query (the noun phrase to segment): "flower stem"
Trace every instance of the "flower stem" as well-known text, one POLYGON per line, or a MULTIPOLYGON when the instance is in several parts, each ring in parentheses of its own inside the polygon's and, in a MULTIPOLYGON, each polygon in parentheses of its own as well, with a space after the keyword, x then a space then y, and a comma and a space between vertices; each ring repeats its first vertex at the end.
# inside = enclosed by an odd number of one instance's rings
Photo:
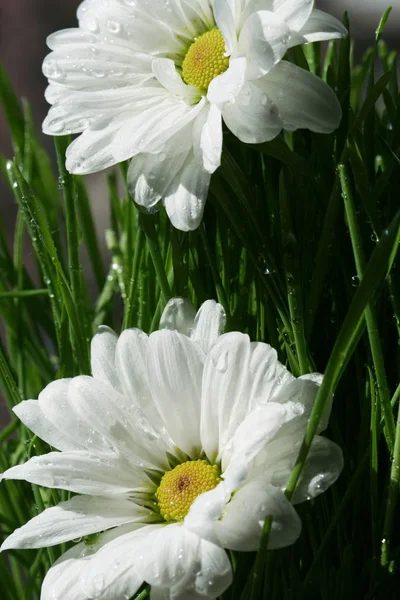
POLYGON ((136 229, 136 237, 134 247, 132 266, 129 283, 129 287, 125 305, 125 309, 122 329, 125 329, 133 325, 133 311, 135 304, 139 275, 139 268, 144 247, 145 239, 143 229, 140 227, 136 229))
MULTIPOLYGON (((395 441, 390 476, 390 478, 384 523, 382 544, 381 551, 381 562, 382 566, 387 566, 389 561, 390 542, 391 542, 392 533, 400 491, 400 407, 399 405, 395 441)), ((391 571, 391 566, 388 567, 391 571)))
POLYGON ((163 259, 160 251, 156 231, 154 224, 153 217, 142 214, 139 217, 140 224, 146 237, 146 240, 149 251, 158 279, 158 283, 165 301, 166 303, 172 296, 172 294, 165 268, 163 259))
POLYGON ((352 355, 361 336, 365 310, 379 286, 392 268, 400 238, 400 210, 395 216, 375 250, 365 271, 363 279, 354 297, 343 323, 328 362, 322 383, 320 387, 308 422, 304 439, 297 459, 289 479, 285 493, 289 500, 293 494, 301 474, 328 399, 333 393, 343 373, 345 366, 352 355))
MULTIPOLYGON (((390 452, 393 452, 395 433, 395 425, 390 400, 390 394, 384 364, 383 354, 377 320, 375 311, 370 303, 365 310, 365 317, 374 367, 377 383, 378 391, 381 403, 383 416, 386 427, 386 438, 390 452)), ((364 275, 365 267, 365 258, 362 246, 362 239, 357 219, 353 195, 349 180, 347 169, 344 163, 338 166, 344 204, 350 233, 358 278, 361 281, 364 275)))

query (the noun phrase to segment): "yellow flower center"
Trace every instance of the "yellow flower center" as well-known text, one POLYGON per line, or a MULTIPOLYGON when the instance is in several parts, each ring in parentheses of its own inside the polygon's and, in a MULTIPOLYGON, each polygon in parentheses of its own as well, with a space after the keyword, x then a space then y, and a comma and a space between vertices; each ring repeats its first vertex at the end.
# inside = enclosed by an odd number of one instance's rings
POLYGON ((219 476, 219 469, 217 465, 210 465, 206 460, 198 460, 196 461, 189 461, 176 466, 173 470, 166 472, 162 478, 156 493, 156 498, 158 503, 161 516, 167 521, 183 521, 189 510, 194 500, 201 494, 207 491, 214 489, 221 480, 219 476))
POLYGON ((222 33, 219 29, 214 29, 203 34, 190 46, 182 64, 182 76, 185 83, 206 90, 213 79, 218 75, 224 72, 229 67, 229 58, 224 56, 225 50, 225 44, 222 33))

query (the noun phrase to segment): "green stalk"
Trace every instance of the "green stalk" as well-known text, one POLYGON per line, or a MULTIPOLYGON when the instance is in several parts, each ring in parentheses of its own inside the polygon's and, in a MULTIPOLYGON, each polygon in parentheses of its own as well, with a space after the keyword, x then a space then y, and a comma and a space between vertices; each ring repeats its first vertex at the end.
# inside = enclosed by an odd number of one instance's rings
POLYGON ((62 190, 65 207, 69 273, 71 284, 71 291, 73 300, 83 327, 81 332, 88 333, 88 324, 85 318, 86 312, 83 273, 79 252, 80 245, 79 234, 79 227, 78 223, 75 203, 77 191, 73 176, 68 172, 65 166, 65 156, 66 148, 70 140, 68 138, 54 137, 59 172, 60 176, 59 180, 59 184, 62 190))
POLYGON ((298 249, 288 202, 288 198, 284 178, 285 170, 282 170, 280 180, 280 192, 279 196, 280 204, 280 217, 282 237, 283 259, 285 274, 289 309, 299 368, 299 373, 294 373, 301 375, 311 372, 313 369, 309 361, 304 328, 303 305, 302 299, 301 280, 301 272, 298 255, 298 249))
POLYGON ((202 241, 205 253, 210 267, 215 288, 217 293, 218 301, 224 307, 227 317, 227 327, 229 330, 229 325, 231 318, 229 307, 228 299, 225 292, 216 264, 215 256, 213 255, 208 239, 204 223, 202 223, 199 229, 200 234, 202 241))
POLYGON ((378 244, 364 273, 363 279, 355 294, 341 328, 327 365, 322 383, 319 389, 306 429, 305 436, 297 460, 290 476, 285 493, 290 500, 293 494, 305 464, 314 437, 327 402, 333 393, 343 373, 346 364, 354 351, 362 333, 365 308, 371 300, 379 286, 392 268, 400 240, 400 210, 394 218, 378 244))
POLYGON ((35 195, 22 176, 16 165, 8 162, 9 169, 13 179, 17 185, 16 190, 16 198, 23 211, 33 244, 38 255, 45 278, 45 283, 49 286, 59 344, 61 350, 65 338, 62 334, 61 313, 61 302, 68 316, 70 329, 72 334, 68 342, 73 348, 82 373, 90 373, 90 366, 88 350, 84 328, 82 326, 82 320, 68 281, 61 264, 55 245, 48 227, 46 216, 35 195))
POLYGON ((105 280, 105 269, 103 264, 101 251, 98 241, 96 230, 89 199, 85 186, 81 178, 76 178, 77 199, 77 203, 76 207, 78 212, 80 224, 84 241, 92 267, 96 282, 99 290, 104 286, 105 280))
POLYGON ((157 276, 158 283, 166 304, 173 295, 168 280, 163 259, 160 250, 153 218, 152 216, 145 215, 141 213, 139 217, 140 224, 146 237, 146 240, 149 251, 157 276))
MULTIPOLYGON (((398 516, 396 510, 398 504, 400 489, 400 407, 399 405, 395 441, 391 467, 390 477, 383 530, 383 535, 381 551, 381 562, 382 566, 387 567, 390 557, 390 552, 391 540, 396 516, 398 516)), ((393 564, 389 564, 389 570, 393 571, 393 564)))
MULTIPOLYGON (((383 416, 386 427, 386 437, 390 453, 393 453, 395 434, 395 425, 390 400, 390 393, 387 380, 384 363, 383 353, 376 314, 371 303, 365 308, 365 316, 370 346, 377 383, 378 391, 381 403, 383 416)), ((341 183, 342 193, 350 234, 358 279, 362 281, 364 274, 366 262, 362 245, 362 238, 357 220, 357 216, 353 194, 349 181, 347 169, 344 164, 340 164, 338 168, 341 183)))
POLYGON ((139 269, 144 249, 145 237, 142 227, 138 227, 136 230, 136 236, 134 248, 132 265, 130 277, 128 294, 126 299, 124 316, 122 330, 132 326, 133 322, 133 312, 136 302, 137 294, 137 290, 139 282, 139 269))
POLYGON ((304 581, 304 586, 305 590, 309 585, 312 585, 312 576, 320 561, 324 551, 327 547, 334 533, 339 521, 352 497, 353 492, 355 491, 360 478, 367 466, 369 457, 367 452, 357 467, 356 471, 353 476, 334 514, 330 518, 330 522, 317 551, 304 581))
MULTIPOLYGON (((36 505, 40 514, 45 510, 45 506, 41 495, 40 488, 36 485, 32 484, 32 489, 36 505)), ((55 550, 52 546, 46 547, 46 549, 51 565, 55 562, 57 558, 55 550)))
POLYGON ((20 425, 20 421, 17 419, 12 421, 6 426, 4 428, 0 433, 0 444, 4 442, 18 427, 20 425))
POLYGON ((7 359, 2 347, 0 343, 0 379, 1 387, 5 400, 11 413, 13 407, 21 402, 21 397, 18 388, 11 370, 7 359))
MULTIPOLYGON (((23 307, 19 299, 15 297, 14 302, 15 312, 17 316, 16 338, 18 349, 16 353, 16 367, 18 387, 23 398, 26 398, 26 389, 25 366, 24 354, 22 348, 24 348, 24 335, 25 331, 23 313, 23 307)), ((14 238, 14 266, 17 278, 17 289, 22 289, 24 281, 23 258, 24 224, 24 218, 21 208, 17 216, 14 238)))
POLYGON ((268 280, 272 278, 267 277, 261 270, 259 258, 256 252, 252 247, 247 237, 247 233, 239 214, 234 208, 228 194, 226 193, 225 188, 216 176, 211 181, 211 191, 216 201, 222 208, 241 242, 246 249, 251 260, 260 275, 260 280, 264 289, 272 301, 287 332, 292 333, 290 318, 285 305, 282 301, 280 295, 273 282, 268 280))
POLYGON ((34 289, 32 290, 15 290, 7 292, 0 292, 0 299, 13 299, 18 298, 18 299, 34 297, 35 296, 49 296, 49 289, 34 289))
POLYGON ((251 587, 250 600, 259 600, 261 593, 264 580, 265 566, 265 560, 268 550, 268 546, 272 523, 272 516, 268 515, 265 519, 263 527, 259 549, 256 557, 255 564, 251 576, 251 587))

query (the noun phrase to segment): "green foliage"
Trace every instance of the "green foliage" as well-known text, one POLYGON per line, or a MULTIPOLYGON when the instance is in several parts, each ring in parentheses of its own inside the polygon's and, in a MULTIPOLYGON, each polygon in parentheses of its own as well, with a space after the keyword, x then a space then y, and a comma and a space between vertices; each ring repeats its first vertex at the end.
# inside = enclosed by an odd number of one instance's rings
MULTIPOLYGON (((35 134, 28 105, 20 106, 4 71, 0 69, 0 97, 15 152, 15 161, 0 158, 0 169, 19 208, 13 238, 8 237, 0 220, 0 313, 6 340, 0 347, 0 385, 9 410, 23 398, 34 398, 50 380, 89 372, 89 341, 98 324, 106 323, 118 331, 135 325, 149 332, 157 328, 161 312, 171 295, 188 296, 198 307, 206 298, 216 298, 226 307, 229 329, 247 331, 253 339, 271 342, 295 376, 317 369, 325 375, 286 494, 291 497, 324 407, 332 392, 335 396, 328 435, 342 447, 346 466, 337 484, 317 500, 298 506, 303 525, 302 536, 292 548, 267 552, 270 521, 267 517, 259 553, 231 553, 236 579, 222 600, 322 598, 326 600, 349 597, 370 599, 393 595, 399 570, 400 542, 397 518, 400 480, 399 362, 400 310, 400 273, 396 261, 400 232, 400 103, 396 57, 381 39, 388 14, 383 17, 373 47, 367 51, 360 65, 354 66, 350 40, 330 44, 324 55, 317 43, 295 51, 290 58, 324 78, 337 92, 344 114, 339 130, 328 136, 302 131, 287 133, 262 146, 246 146, 226 132, 222 165, 213 178, 203 226, 187 235, 172 228, 163 210, 151 215, 140 212, 125 191, 126 165, 108 177, 110 230, 98 234, 84 180, 65 171, 64 155, 69 139, 55 140, 59 175, 55 177, 51 162, 35 134), (24 263, 27 248, 34 258, 38 276, 34 277, 24 263), (375 79, 376 61, 383 76, 375 79)), ((0 576, 5 600, 38 599, 44 573, 66 547, 37 551, 14 551, 0 558, 0 576)), ((42 509, 66 498, 64 493, 8 481, 0 485, 0 534, 6 536, 42 509)), ((0 434, 0 471, 49 449, 14 419, 0 434)), ((149 590, 144 588, 136 598, 149 598, 149 590)))

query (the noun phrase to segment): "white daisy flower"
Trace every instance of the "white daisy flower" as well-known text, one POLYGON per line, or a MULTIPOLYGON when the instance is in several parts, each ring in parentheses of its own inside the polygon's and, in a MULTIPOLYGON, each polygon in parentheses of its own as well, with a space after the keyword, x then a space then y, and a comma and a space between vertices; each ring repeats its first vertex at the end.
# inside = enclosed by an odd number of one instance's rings
POLYGON ((347 33, 340 21, 314 8, 312 0, 105 0, 85 0, 78 8, 79 28, 64 30, 50 35, 48 44, 52 51, 44 60, 43 71, 50 83, 46 93, 47 101, 53 105, 43 125, 44 132, 52 135, 81 134, 70 146, 67 153, 67 170, 77 174, 92 173, 133 157, 128 174, 129 188, 136 202, 151 210, 161 199, 174 226, 185 231, 195 229, 201 221, 211 175, 220 165, 222 145, 222 121, 244 143, 262 143, 275 138, 281 131, 305 128, 322 133, 332 132, 340 123, 341 109, 333 91, 319 78, 282 59, 288 49, 298 44, 343 37, 347 33))
MULTIPOLYGON (((283 493, 296 458, 321 377, 315 374, 296 379, 278 362, 276 352, 266 343, 251 343, 247 335, 236 332, 221 335, 225 317, 221 306, 208 300, 196 315, 188 302, 173 298, 163 314, 163 329, 148 336, 138 329, 125 330, 119 337, 107 327, 101 327, 91 343, 92 377, 82 376, 54 381, 41 392, 38 400, 28 400, 15 407, 15 413, 34 433, 59 450, 31 458, 27 463, 12 467, 2 475, 3 479, 18 479, 76 494, 69 500, 47 509, 8 537, 1 548, 38 548, 93 536, 74 545, 50 568, 42 587, 41 600, 127 600, 146 582, 151 585, 151 600, 198 600, 218 597, 232 582, 231 566, 225 549, 257 550, 266 515, 273 517, 269 548, 279 548, 294 543, 300 532, 300 520, 292 504, 317 496, 336 480, 342 468, 341 449, 324 437, 317 436, 291 504, 283 493)), ((322 419, 320 431, 327 425, 328 413, 322 419)))

